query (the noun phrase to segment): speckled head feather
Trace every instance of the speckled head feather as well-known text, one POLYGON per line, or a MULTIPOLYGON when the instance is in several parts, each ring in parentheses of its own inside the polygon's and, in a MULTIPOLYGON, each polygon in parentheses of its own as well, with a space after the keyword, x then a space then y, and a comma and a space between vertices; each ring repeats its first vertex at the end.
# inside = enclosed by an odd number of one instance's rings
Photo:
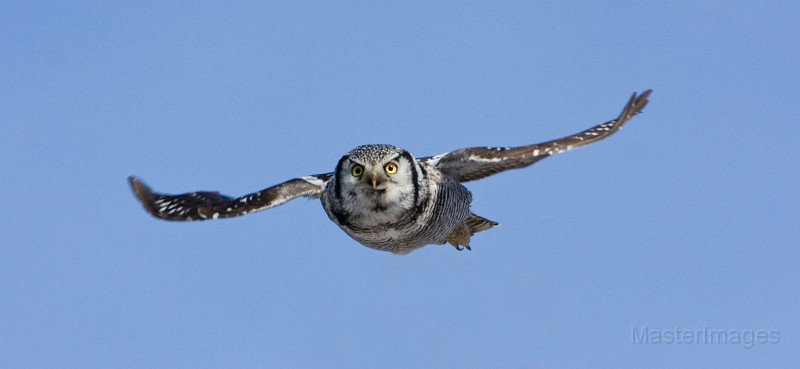
POLYGON ((372 163, 377 163, 383 160, 386 160, 387 156, 394 154, 402 154, 405 150, 396 146, 385 144, 374 144, 372 145, 365 145, 359 146, 349 152, 345 156, 351 159, 365 161, 372 163))

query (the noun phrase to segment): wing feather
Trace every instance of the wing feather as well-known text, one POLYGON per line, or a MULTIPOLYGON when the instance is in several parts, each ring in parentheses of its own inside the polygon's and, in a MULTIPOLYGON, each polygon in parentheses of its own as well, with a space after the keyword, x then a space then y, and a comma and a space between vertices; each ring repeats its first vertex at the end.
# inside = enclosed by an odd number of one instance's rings
POLYGON ((444 173, 451 176, 461 182, 465 182, 480 179, 506 170, 522 168, 533 164, 547 157, 593 143, 608 137, 616 132, 635 115, 641 112, 647 103, 652 90, 648 90, 639 95, 634 93, 620 114, 616 119, 606 122, 576 134, 559 139, 531 145, 511 148, 503 147, 477 147, 461 149, 435 156, 420 159, 436 167, 444 173))
POLYGON ((176 221, 185 221, 235 217, 258 211, 265 210, 280 205, 300 196, 315 198, 320 196, 333 173, 321 174, 296 178, 262 190, 236 198, 223 195, 218 192, 203 191, 174 195, 154 192, 136 176, 129 176, 129 182, 134 193, 147 212, 156 217, 162 219, 176 221))

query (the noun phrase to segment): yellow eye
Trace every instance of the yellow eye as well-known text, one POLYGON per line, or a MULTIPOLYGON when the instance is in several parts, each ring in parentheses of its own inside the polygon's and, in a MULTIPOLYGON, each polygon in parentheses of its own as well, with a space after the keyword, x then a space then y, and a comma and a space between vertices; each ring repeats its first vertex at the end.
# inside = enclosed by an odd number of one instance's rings
POLYGON ((364 169, 361 165, 354 165, 351 170, 352 175, 356 177, 360 177, 363 173, 364 169))
POLYGON ((397 165, 394 163, 387 163, 384 168, 387 173, 390 174, 395 174, 397 171, 397 165))

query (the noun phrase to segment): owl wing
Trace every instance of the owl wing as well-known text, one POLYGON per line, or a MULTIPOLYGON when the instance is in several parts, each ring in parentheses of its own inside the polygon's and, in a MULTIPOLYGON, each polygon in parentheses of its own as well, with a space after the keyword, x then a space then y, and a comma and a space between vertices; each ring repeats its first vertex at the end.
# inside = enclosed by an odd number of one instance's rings
POLYGON ((451 176, 461 182, 465 182, 480 179, 506 170, 526 167, 552 155, 573 149, 599 141, 610 136, 619 130, 627 121, 640 112, 648 102, 648 98, 652 90, 648 90, 639 95, 634 93, 620 114, 616 119, 606 122, 574 135, 555 140, 531 145, 511 148, 503 147, 478 147, 461 149, 435 156, 419 159, 434 166, 447 175, 451 176))
POLYGON ((234 217, 275 207, 300 196, 318 198, 324 190, 326 185, 333 173, 329 173, 296 178, 262 190, 236 198, 229 197, 216 192, 196 192, 174 195, 157 193, 153 191, 138 178, 133 176, 129 177, 129 182, 134 193, 147 211, 152 215, 158 218, 175 221, 187 221, 234 217))

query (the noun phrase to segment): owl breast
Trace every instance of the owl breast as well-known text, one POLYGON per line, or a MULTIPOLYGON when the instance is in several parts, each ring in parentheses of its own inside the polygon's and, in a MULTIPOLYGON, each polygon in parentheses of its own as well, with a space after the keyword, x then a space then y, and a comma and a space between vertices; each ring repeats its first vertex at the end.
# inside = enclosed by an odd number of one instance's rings
POLYGON ((390 188, 384 192, 366 193, 353 192, 343 194, 339 199, 331 188, 326 190, 321 199, 327 214, 335 223, 351 237, 365 246, 382 251, 388 251, 398 254, 406 254, 427 244, 442 243, 457 225, 465 221, 470 213, 471 194, 467 189, 457 182, 443 175, 436 168, 426 167, 424 171, 425 175, 418 183, 421 188, 415 192, 394 191, 390 188))

